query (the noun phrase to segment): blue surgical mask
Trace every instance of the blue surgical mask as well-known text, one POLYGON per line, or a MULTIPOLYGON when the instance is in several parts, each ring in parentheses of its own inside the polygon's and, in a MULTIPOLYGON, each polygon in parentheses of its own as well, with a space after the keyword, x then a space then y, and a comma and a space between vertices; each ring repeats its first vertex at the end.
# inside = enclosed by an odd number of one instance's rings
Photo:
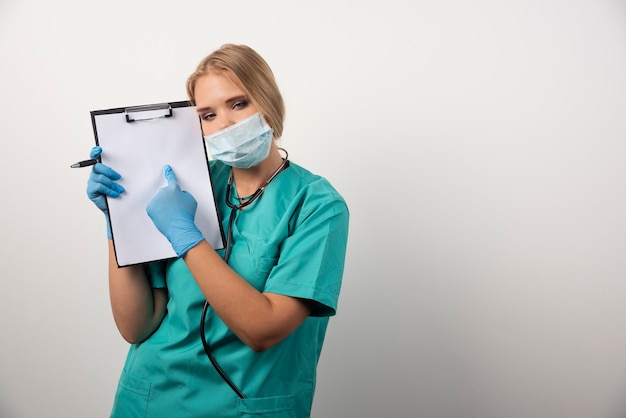
POLYGON ((210 152, 213 158, 219 160, 232 167, 241 168, 250 168, 262 162, 269 154, 272 139, 273 131, 264 120, 260 113, 256 113, 251 116, 211 135, 203 136, 209 147, 210 152))

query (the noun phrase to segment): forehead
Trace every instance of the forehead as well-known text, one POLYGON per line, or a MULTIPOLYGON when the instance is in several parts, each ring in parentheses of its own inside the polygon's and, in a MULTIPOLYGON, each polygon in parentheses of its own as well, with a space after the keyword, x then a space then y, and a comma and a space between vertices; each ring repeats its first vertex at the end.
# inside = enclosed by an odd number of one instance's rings
POLYGON ((194 99, 198 107, 216 106, 229 100, 237 96, 245 95, 243 89, 224 72, 210 72, 198 78, 194 90, 194 99))

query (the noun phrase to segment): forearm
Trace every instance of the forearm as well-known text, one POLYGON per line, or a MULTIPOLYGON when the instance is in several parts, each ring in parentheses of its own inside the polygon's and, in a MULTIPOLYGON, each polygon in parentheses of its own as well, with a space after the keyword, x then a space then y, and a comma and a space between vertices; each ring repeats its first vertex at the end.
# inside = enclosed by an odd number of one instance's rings
POLYGON ((310 303, 286 296, 259 292, 227 265, 206 241, 202 241, 185 254, 184 260, 210 305, 230 329, 246 344, 256 351, 262 351, 278 343, 287 336, 304 321, 311 311, 310 303))
POLYGON ((113 316, 117 327, 124 339, 131 343, 136 343, 145 340, 159 325, 165 312, 166 298, 166 289, 155 289, 151 287, 143 267, 139 265, 119 268, 116 262, 112 241, 109 239, 109 284, 110 298, 113 316))

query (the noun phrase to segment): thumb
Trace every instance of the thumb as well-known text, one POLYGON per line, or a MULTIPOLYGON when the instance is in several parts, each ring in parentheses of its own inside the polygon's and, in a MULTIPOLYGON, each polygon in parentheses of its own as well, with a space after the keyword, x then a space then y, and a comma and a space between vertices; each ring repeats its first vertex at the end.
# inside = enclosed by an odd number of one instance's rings
POLYGON ((95 159, 99 158, 101 154, 102 150, 103 149, 99 146, 95 146, 91 149, 90 154, 90 158, 95 159))
POLYGON ((165 177, 168 182, 168 186, 177 187, 178 187, 178 182, 173 170, 170 165, 165 165, 164 169, 164 173, 165 177))

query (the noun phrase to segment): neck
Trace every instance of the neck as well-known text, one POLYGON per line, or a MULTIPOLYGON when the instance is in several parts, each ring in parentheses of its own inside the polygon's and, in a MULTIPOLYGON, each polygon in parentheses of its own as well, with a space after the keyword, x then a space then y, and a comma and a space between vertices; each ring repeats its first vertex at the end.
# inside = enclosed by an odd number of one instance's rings
POLYGON ((283 159, 276 145, 272 144, 268 157, 258 165, 247 169, 232 168, 233 180, 236 186, 238 197, 244 197, 253 194, 256 190, 264 185, 270 177, 272 177, 283 163, 283 159))

